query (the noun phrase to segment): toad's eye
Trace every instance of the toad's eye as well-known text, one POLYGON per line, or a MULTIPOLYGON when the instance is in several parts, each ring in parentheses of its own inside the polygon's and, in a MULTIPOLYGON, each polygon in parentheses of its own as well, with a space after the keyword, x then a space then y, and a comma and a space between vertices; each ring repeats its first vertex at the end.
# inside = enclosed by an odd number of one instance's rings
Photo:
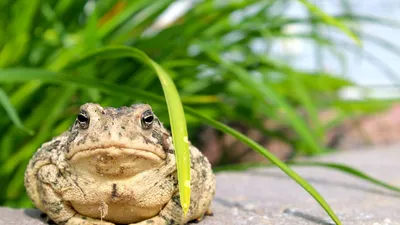
POLYGON ((151 110, 147 110, 142 114, 141 119, 141 124, 142 128, 147 129, 149 129, 151 126, 154 120, 154 115, 152 111, 151 110))
POLYGON ((81 111, 78 116, 77 119, 77 120, 79 124, 82 129, 86 129, 90 126, 89 125, 90 120, 88 115, 85 111, 81 111))

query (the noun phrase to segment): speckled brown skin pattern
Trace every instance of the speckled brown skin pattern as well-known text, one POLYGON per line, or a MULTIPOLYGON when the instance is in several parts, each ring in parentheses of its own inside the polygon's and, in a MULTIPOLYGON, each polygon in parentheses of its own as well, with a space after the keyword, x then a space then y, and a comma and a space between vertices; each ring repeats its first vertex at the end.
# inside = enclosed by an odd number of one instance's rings
POLYGON ((215 191, 215 179, 208 161, 196 147, 190 146, 191 162, 191 204, 187 216, 183 216, 182 209, 179 200, 176 172, 176 165, 171 136, 152 112, 150 106, 145 104, 137 104, 130 107, 112 108, 103 108, 97 104, 89 103, 82 106, 79 115, 71 128, 59 136, 41 146, 30 161, 25 174, 25 184, 27 192, 36 207, 48 215, 48 217, 58 224, 73 225, 82 225, 141 224, 165 225, 180 224, 185 224, 189 221, 202 218, 209 208, 215 191))

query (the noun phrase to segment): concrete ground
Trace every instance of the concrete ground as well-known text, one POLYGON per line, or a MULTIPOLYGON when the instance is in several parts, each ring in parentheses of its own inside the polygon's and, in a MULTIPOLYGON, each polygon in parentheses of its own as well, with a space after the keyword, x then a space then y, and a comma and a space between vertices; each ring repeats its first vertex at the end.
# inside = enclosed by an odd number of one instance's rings
MULTIPOLYGON (((328 225, 333 223, 316 201, 297 184, 276 168, 264 168, 262 169, 254 169, 244 172, 223 172, 217 174, 217 191, 212 207, 215 216, 206 217, 199 225, 242 224, 256 225, 260 224, 283 225, 328 225)), ((384 189, 372 184, 334 170, 315 167, 293 167, 297 172, 309 181, 322 194, 345 225, 400 225, 400 193, 384 189)), ((400 187, 400 145, 375 149, 370 149, 342 152, 317 158, 314 160, 344 163, 361 170, 374 177, 400 187)), ((0 225, 43 225, 39 211, 32 209, 18 209, 0 208, 0 225)))

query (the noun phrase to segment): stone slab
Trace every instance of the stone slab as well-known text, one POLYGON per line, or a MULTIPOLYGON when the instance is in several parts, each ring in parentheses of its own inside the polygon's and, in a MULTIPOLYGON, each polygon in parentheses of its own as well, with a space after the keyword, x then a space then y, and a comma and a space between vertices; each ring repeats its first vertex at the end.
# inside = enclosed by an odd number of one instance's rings
MULTIPOLYGON (((217 191, 212 207, 214 215, 205 218, 199 225, 218 225, 222 224, 245 225, 256 225, 260 224, 281 225, 328 225, 333 223, 316 201, 297 184, 276 168, 251 169, 245 172, 222 172, 217 174, 217 191)), ((297 172, 309 181, 322 194, 345 225, 400 225, 400 194, 392 191, 387 190, 345 174, 330 169, 314 167, 293 167, 297 172)), ((394 185, 400 186, 400 145, 375 149, 367 149, 342 152, 317 158, 314 160, 344 163, 352 166, 365 172, 374 177, 381 179, 394 185)), ((18 209, 0 208, 0 225, 41 225, 45 224, 40 217, 40 213, 33 209, 18 209)))

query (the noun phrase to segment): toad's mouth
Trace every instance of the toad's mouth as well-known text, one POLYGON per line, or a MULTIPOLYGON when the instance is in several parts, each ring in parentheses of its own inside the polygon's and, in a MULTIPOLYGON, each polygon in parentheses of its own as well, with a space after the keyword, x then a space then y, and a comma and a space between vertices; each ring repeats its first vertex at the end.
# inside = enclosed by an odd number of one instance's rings
POLYGON ((102 152, 105 153, 109 153, 129 155, 136 155, 142 152, 148 153, 145 155, 152 155, 156 156, 161 159, 166 159, 166 154, 162 147, 158 147, 153 145, 141 144, 129 146, 124 144, 110 144, 108 145, 97 145, 88 147, 76 148, 71 151, 67 155, 67 159, 73 159, 73 158, 85 155, 95 155, 102 152))
POLYGON ((147 146, 141 145, 133 147, 134 146, 111 145, 109 146, 99 146, 88 148, 83 148, 71 154, 68 158, 72 166, 82 173, 98 174, 102 176, 121 177, 132 176, 146 170, 158 167, 165 162, 166 155, 162 148, 155 148, 155 146, 147 146))

